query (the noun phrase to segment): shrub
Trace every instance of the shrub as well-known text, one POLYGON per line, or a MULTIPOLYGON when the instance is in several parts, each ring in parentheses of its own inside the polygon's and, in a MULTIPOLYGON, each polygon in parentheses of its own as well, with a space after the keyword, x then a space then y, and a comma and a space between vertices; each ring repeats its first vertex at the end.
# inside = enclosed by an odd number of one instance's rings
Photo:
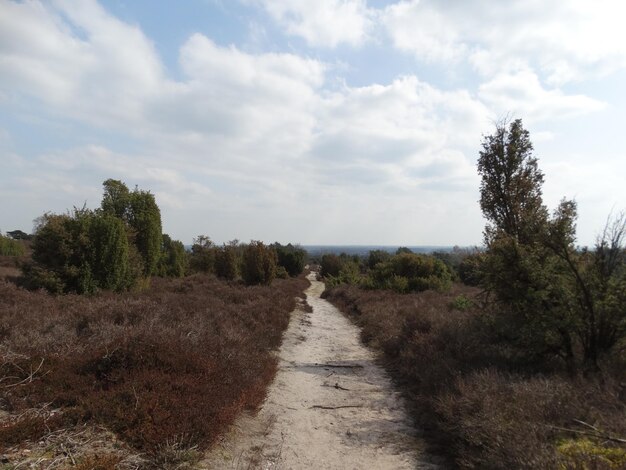
POLYGON ((32 244, 34 266, 26 267, 24 271, 27 285, 37 288, 43 287, 53 292, 91 293, 98 289, 107 289, 119 291, 129 288, 136 280, 130 264, 130 253, 125 228, 121 220, 113 216, 84 209, 76 209, 72 215, 62 215, 46 214, 41 219, 32 244))
POLYGON ((171 239, 168 234, 163 234, 162 241, 162 249, 158 272, 160 276, 179 277, 183 277, 186 273, 188 266, 188 256, 183 244, 179 241, 171 239))
POLYGON ((368 269, 374 269, 377 264, 387 261, 391 258, 391 254, 389 252, 382 250, 370 250, 368 256, 367 263, 368 269))
POLYGON ((216 250, 215 255, 215 272, 218 277, 229 280, 234 280, 238 278, 239 274, 239 265, 240 263, 239 248, 236 241, 224 245, 224 246, 216 250))
POLYGON ((306 287, 307 281, 301 278, 277 281, 271 286, 243 287, 233 283, 225 283, 209 276, 196 275, 182 279, 154 278, 150 288, 142 292, 104 293, 90 297, 70 295, 54 297, 42 292, 29 292, 8 283, 0 283, 0 307, 3 333, 0 351, 0 376, 3 386, 2 407, 20 417, 10 429, 0 423, 0 448, 24 438, 37 439, 54 429, 87 422, 104 426, 156 462, 176 457, 170 443, 179 442, 182 454, 191 447, 206 448, 228 427, 239 412, 259 406, 276 369, 276 357, 270 352, 280 344, 282 333, 289 323, 289 314, 295 307, 295 297, 306 287), (36 417, 25 421, 25 411, 45 404, 65 418, 58 422, 36 417))
POLYGON ((284 246, 276 242, 272 246, 276 252, 278 265, 285 269, 289 276, 294 277, 299 275, 304 269, 307 257, 307 251, 298 246, 294 246, 291 244, 284 246))
POLYGON ((209 237, 204 235, 201 235, 194 239, 189 258, 189 265, 192 272, 215 273, 215 261, 216 251, 215 246, 209 237))
POLYGON ((22 243, 16 239, 14 239, 1 235, 0 236, 0 256, 23 256, 25 253, 25 249, 23 243, 22 243))
POLYGON ((343 263, 339 256, 332 254, 324 254, 321 259, 320 268, 320 274, 322 277, 326 277, 330 276, 337 277, 341 271, 343 263))
POLYGON ((276 252, 270 247, 265 245, 260 241, 251 241, 250 244, 246 245, 243 251, 242 268, 242 278, 247 285, 251 285, 260 284, 269 285, 276 276, 276 269, 277 259, 276 252))
POLYGON ((372 285, 380 289, 390 289, 399 292, 419 292, 430 289, 446 290, 450 287, 452 277, 450 271, 442 261, 436 258, 428 256, 408 253, 402 253, 392 257, 387 261, 378 263, 371 272, 372 285))

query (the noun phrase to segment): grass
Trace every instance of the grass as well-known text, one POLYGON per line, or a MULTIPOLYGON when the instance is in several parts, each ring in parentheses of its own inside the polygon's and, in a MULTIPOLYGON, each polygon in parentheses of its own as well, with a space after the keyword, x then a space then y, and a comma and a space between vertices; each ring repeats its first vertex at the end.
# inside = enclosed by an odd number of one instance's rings
POLYGON ((538 364, 524 362, 519 354, 495 333, 492 313, 481 308, 481 295, 478 289, 456 284, 449 292, 428 291, 417 294, 402 295, 389 291, 368 291, 346 285, 326 290, 324 296, 349 316, 361 329, 362 340, 382 353, 384 365, 405 392, 417 423, 424 428, 434 451, 449 456, 451 466, 459 468, 510 469, 561 468, 566 469, 603 469, 624 468, 625 445, 617 440, 626 438, 626 361, 622 354, 604 362, 602 373, 592 377, 568 376, 558 362, 538 364))
MULTIPOLYGON (((245 287, 239 284, 224 282, 203 274, 181 279, 154 279, 145 292, 121 294, 104 293, 94 296, 52 296, 43 292, 28 292, 0 279, 0 410, 0 453, 28 442, 37 442, 53 432, 88 425, 104 426, 131 448, 148 456, 158 468, 177 467, 172 461, 189 458, 212 444, 242 410, 260 406, 277 366, 273 352, 279 345, 297 296, 301 296, 308 283, 304 278, 277 280, 270 286, 245 287)), ((79 468, 113 468, 119 456, 106 454, 75 460, 79 468)))

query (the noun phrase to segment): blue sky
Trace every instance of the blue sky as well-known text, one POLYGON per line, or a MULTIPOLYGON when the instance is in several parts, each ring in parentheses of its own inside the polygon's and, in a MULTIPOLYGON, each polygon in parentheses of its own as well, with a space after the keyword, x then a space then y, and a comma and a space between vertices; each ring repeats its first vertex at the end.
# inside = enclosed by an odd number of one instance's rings
POLYGON ((540 166, 545 173, 544 200, 552 208, 565 196, 579 202, 578 243, 591 244, 610 213, 626 209, 626 144, 622 138, 626 112, 626 7, 618 0, 551 2, 532 0, 510 2, 407 0, 191 0, 185 2, 65 0, 16 2, 0 0, 0 199, 0 230, 32 230, 33 220, 47 211, 62 212, 75 206, 98 206, 104 179, 115 178, 154 192, 161 208, 165 232, 187 243, 202 233, 219 243, 236 238, 314 244, 479 245, 484 225, 478 203, 479 180, 475 168, 482 135, 492 132, 495 121, 505 116, 520 117, 530 131, 540 166))

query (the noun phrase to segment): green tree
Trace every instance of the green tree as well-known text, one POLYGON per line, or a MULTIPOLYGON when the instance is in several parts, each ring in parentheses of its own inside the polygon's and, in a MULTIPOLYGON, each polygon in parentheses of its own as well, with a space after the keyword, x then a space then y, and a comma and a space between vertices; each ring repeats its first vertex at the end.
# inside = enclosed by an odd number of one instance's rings
POLYGON ((486 289, 494 294, 504 318, 502 324, 508 335, 523 347, 529 358, 555 354, 563 358, 572 371, 575 366, 577 350, 582 350, 582 360, 589 368, 597 368, 600 356, 610 351, 626 333, 626 309, 616 299, 623 299, 625 262, 623 243, 626 222, 623 216, 607 227, 593 251, 575 248, 577 211, 575 201, 563 200, 550 218, 541 198, 543 177, 533 156, 528 132, 523 128, 520 120, 515 120, 507 127, 504 122, 497 125, 495 134, 484 139, 477 169, 481 177, 481 207, 488 223, 485 229, 486 252, 481 263, 481 281, 486 289))
POLYGON ((127 222, 128 222, 130 215, 130 204, 131 194, 127 186, 120 180, 109 179, 103 182, 104 192, 101 207, 104 212, 115 216, 127 222))
POLYGON ((33 242, 33 266, 28 266, 25 270, 26 281, 33 287, 42 287, 55 292, 91 293, 98 289, 106 289, 120 291, 128 288, 135 282, 129 262, 129 248, 124 223, 112 215, 90 211, 84 208, 74 210, 73 214, 46 214, 40 218, 33 242))
POLYGON ((104 191, 101 208, 104 213, 115 216, 125 222, 129 228, 129 236, 131 243, 135 245, 141 257, 145 276, 157 274, 159 267, 159 261, 161 257, 162 233, 162 228, 160 210, 156 202, 154 195, 147 191, 140 190, 136 188, 131 192, 123 182, 118 180, 108 179, 103 183, 104 191))
POLYGON ((129 224, 133 228, 135 235, 135 244, 142 257, 144 265, 144 274, 148 276, 156 274, 159 260, 161 255, 162 233, 162 229, 160 211, 155 199, 154 195, 147 191, 135 189, 131 194, 130 201, 130 209, 129 224))
POLYGON ((373 269, 379 263, 387 261, 391 258, 391 254, 389 252, 382 250, 371 250, 368 254, 367 264, 369 269, 373 269))
POLYGON ((489 222, 485 230, 485 235, 487 244, 501 234, 511 237, 521 243, 530 243, 538 236, 547 218, 547 211, 542 201, 542 186, 544 177, 537 164, 537 160, 533 155, 533 147, 527 130, 523 128, 522 121, 518 118, 507 126, 506 120, 497 124, 495 133, 484 138, 478 162, 478 172, 481 177, 480 196, 480 205, 483 213, 489 222))
POLYGON ((215 252, 215 271, 217 276, 223 279, 232 280, 238 279, 239 271, 239 267, 240 261, 238 241, 234 240, 226 244, 225 244, 215 252))
POLYGON ((277 260, 276 253, 273 248, 266 246, 262 241, 251 241, 250 244, 246 245, 243 251, 242 268, 241 272, 244 282, 248 285, 262 284, 269 285, 276 276, 277 260))
POLYGON ((216 247, 210 238, 204 235, 200 235, 194 239, 189 258, 190 268, 193 272, 215 273, 215 267, 216 247))
POLYGON ((166 234, 163 234, 162 239, 161 256, 159 262, 159 266, 158 271, 160 276, 165 277, 183 277, 187 271, 188 263, 188 256, 183 243, 177 240, 172 240, 170 236, 166 234))
POLYGON ((307 254, 306 250, 298 246, 294 246, 290 243, 285 246, 277 242, 272 245, 277 254, 278 260, 278 265, 283 267, 285 269, 289 276, 294 277, 299 275, 304 269, 305 263, 306 265, 307 254))

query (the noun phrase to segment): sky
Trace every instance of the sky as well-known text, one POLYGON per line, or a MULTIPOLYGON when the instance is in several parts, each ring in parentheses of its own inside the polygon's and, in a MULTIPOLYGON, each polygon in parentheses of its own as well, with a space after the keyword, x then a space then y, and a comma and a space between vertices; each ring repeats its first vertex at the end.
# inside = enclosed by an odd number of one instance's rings
POLYGON ((545 176, 544 201, 552 210, 563 197, 578 201, 578 245, 591 245, 611 214, 626 209, 626 27, 626 3, 619 0, 511 0, 188 0, 180 2, 146 0, 0 1, 0 230, 33 230, 33 220, 46 212, 64 213, 76 206, 99 207, 103 181, 111 177, 153 193, 161 210, 164 231, 187 244, 202 233, 219 243, 234 239, 303 244, 480 245, 485 222, 480 212, 476 163, 483 136, 491 134, 501 118, 522 118, 545 176))

